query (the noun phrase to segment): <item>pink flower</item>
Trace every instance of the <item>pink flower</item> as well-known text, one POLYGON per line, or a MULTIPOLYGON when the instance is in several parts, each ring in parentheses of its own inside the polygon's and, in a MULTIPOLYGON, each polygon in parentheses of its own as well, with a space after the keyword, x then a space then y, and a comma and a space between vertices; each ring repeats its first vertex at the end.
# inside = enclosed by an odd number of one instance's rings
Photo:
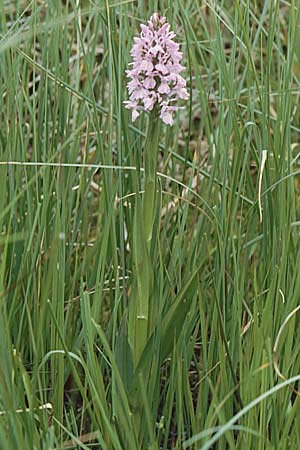
MULTIPOLYGON (((144 80, 143 85, 146 89, 153 89, 155 87, 156 83, 156 82, 153 76, 149 76, 144 80)), ((131 82, 128 83, 128 88, 130 94, 129 85, 131 82)))
POLYGON ((173 105, 180 99, 187 100, 189 96, 186 86, 186 80, 179 74, 185 69, 180 63, 183 54, 179 51, 179 44, 173 41, 175 33, 170 30, 170 26, 166 21, 166 17, 161 17, 156 13, 151 16, 148 25, 141 25, 141 31, 140 36, 134 38, 134 44, 130 53, 133 59, 131 64, 132 69, 126 71, 127 76, 130 80, 127 84, 129 96, 129 101, 124 102, 126 108, 132 110, 132 119, 134 122, 139 115, 139 111, 151 111, 156 106, 160 112, 160 117, 165 124, 170 125, 174 124, 173 113, 178 110, 178 106, 173 105))
POLYGON ((170 106, 166 103, 164 101, 161 109, 161 113, 160 116, 162 120, 165 124, 170 125, 172 126, 174 122, 173 117, 173 112, 178 110, 178 107, 176 106, 170 106))
POLYGON ((165 81, 161 83, 158 89, 159 93, 164 94, 169 94, 171 90, 167 82, 165 81))

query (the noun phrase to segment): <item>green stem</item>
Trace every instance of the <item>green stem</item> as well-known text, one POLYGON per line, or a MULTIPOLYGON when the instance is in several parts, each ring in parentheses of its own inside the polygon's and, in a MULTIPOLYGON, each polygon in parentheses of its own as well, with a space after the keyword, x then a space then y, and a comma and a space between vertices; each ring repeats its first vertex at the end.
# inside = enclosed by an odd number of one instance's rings
POLYGON ((156 177, 160 122, 156 111, 153 111, 150 115, 144 150, 144 173, 145 177, 144 188, 144 193, 142 203, 137 193, 134 220, 133 243, 135 266, 136 288, 133 292, 129 317, 129 333, 132 344, 134 365, 137 366, 143 351, 148 341, 149 327, 149 305, 153 288, 153 264, 151 260, 150 249, 157 206, 156 205, 156 177))
POLYGON ((150 116, 145 144, 144 157, 145 182, 144 186, 143 209, 143 213, 145 236, 148 249, 150 249, 156 210, 156 175, 160 128, 160 120, 157 114, 157 111, 153 111, 150 116))

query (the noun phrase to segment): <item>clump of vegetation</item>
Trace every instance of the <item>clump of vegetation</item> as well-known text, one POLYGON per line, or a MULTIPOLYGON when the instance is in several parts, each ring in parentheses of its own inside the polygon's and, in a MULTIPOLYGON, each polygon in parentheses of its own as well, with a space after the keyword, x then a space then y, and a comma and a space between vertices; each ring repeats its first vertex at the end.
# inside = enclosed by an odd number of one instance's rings
MULTIPOLYGON (((2 183, 0 193, 0 450, 33 449, 169 450, 173 449, 228 450, 293 450, 300 448, 298 383, 300 379, 299 314, 299 127, 299 26, 300 2, 152 0, 147 1, 69 0, 60 2, 5 0, 0 4, 0 94, 0 171, 2 183), (155 12, 166 17, 181 49, 185 80, 180 89, 183 108, 172 110, 173 105, 160 103, 163 122, 155 139, 150 139, 156 128, 157 111, 152 112, 153 86, 147 103, 126 106, 143 106, 144 113, 135 108, 134 119, 123 103, 128 101, 126 76, 134 37, 155 12), (147 308, 147 325, 139 328, 139 311, 134 306, 142 297, 147 308), (154 149, 156 170, 148 173, 146 147, 154 149)), ((177 84, 162 83, 163 102, 177 84)))

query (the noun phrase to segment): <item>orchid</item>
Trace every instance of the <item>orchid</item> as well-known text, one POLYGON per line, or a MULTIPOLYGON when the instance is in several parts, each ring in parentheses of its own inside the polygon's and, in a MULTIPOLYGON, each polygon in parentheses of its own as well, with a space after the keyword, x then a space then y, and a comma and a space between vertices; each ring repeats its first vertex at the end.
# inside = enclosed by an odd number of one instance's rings
POLYGON ((179 99, 187 100, 189 96, 186 86, 186 80, 179 74, 186 69, 180 63, 182 57, 182 53, 179 49, 179 44, 174 41, 175 33, 170 30, 170 26, 166 21, 166 17, 161 17, 156 13, 151 16, 147 26, 142 23, 140 36, 134 38, 134 44, 130 53, 133 59, 132 68, 126 71, 127 75, 130 80, 127 85, 129 96, 129 100, 124 102, 127 109, 132 109, 132 121, 135 121, 141 111, 151 111, 157 108, 161 119, 164 123, 172 126, 174 122, 173 113, 178 110, 177 103, 179 99))
POLYGON ((178 43, 174 42, 175 33, 171 31, 165 17, 161 17, 156 13, 151 16, 148 25, 142 24, 140 36, 134 38, 134 44, 131 50, 132 61, 127 72, 128 81, 127 85, 129 97, 125 104, 127 109, 132 110, 132 121, 136 120, 142 110, 150 113, 145 138, 143 157, 143 180, 138 186, 143 185, 142 202, 140 200, 140 191, 136 193, 133 234, 133 249, 135 273, 135 284, 131 294, 129 318, 129 341, 131 345, 134 365, 137 367, 148 342, 151 330, 151 325, 155 320, 154 311, 151 305, 155 295, 154 288, 154 260, 152 256, 156 254, 155 247, 159 239, 159 226, 155 226, 155 219, 160 217, 160 203, 158 195, 157 170, 161 123, 160 118, 164 124, 172 126, 174 122, 174 114, 179 109, 178 102, 189 98, 185 80, 180 74, 186 69, 181 65, 182 55, 178 43))

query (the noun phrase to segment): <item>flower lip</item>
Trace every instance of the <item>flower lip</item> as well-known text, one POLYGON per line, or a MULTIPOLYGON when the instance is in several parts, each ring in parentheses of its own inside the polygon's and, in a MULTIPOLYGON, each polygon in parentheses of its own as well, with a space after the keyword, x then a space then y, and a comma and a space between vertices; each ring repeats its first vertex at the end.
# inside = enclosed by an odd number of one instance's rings
POLYGON ((132 69, 126 71, 127 77, 131 79, 127 84, 129 95, 129 101, 125 102, 126 108, 131 109, 133 122, 139 115, 139 111, 151 111, 156 104, 160 112, 160 118, 166 124, 173 125, 173 113, 178 110, 176 103, 179 99, 187 100, 189 96, 186 86, 186 82, 180 73, 186 69, 180 63, 182 57, 182 53, 179 49, 179 44, 174 41, 175 33, 170 30, 170 26, 165 17, 161 17, 158 13, 154 13, 148 22, 148 25, 142 24, 140 36, 134 38, 134 44, 130 53, 133 59, 130 64, 132 69))

